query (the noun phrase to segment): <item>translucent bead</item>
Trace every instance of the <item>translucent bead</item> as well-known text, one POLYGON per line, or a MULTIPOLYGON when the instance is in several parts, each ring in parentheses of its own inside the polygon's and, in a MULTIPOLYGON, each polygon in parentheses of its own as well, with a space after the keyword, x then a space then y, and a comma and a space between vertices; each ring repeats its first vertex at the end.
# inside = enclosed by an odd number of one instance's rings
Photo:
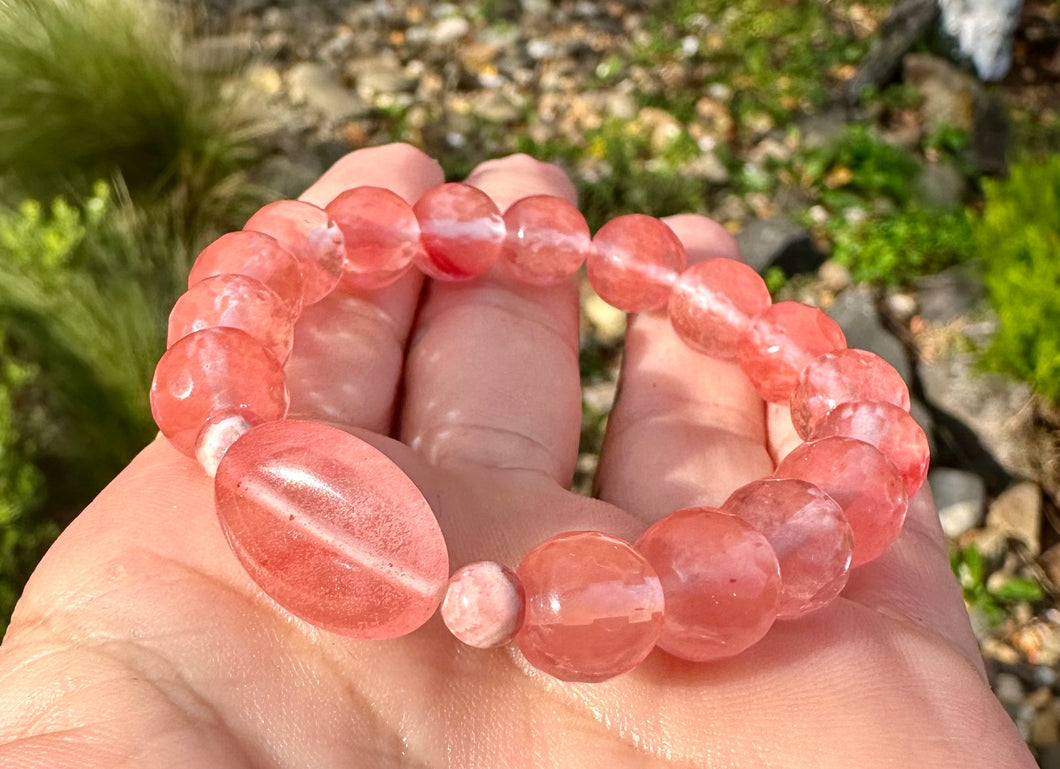
POLYGON ((424 624, 436 610, 449 575, 446 543, 428 503, 413 482, 384 454, 346 431, 314 422, 286 420, 257 426, 233 444, 219 464, 215 482, 216 510, 232 549, 255 582, 282 607, 305 620, 330 631, 355 638, 382 639, 406 635, 424 624))
POLYGON ((737 357, 741 368, 761 397, 768 402, 787 403, 800 373, 810 361, 822 354, 846 347, 846 341, 841 329, 833 320, 819 310, 796 302, 781 302, 772 305, 753 321, 737 346, 737 357))
POLYGON ((899 536, 908 508, 908 502, 903 481, 894 466, 874 447, 858 440, 834 437, 802 444, 783 459, 775 470, 776 477, 801 479, 819 488, 839 504, 850 527, 853 539, 852 566, 859 566, 881 556, 899 536))
POLYGON ((579 210, 562 198, 544 195, 536 195, 516 201, 503 215, 507 234, 502 254, 503 262, 511 274, 524 283, 545 286, 560 283, 578 271, 592 248, 589 228, 579 210))
POLYGON ((329 295, 336 287, 343 273, 345 260, 345 249, 341 232, 324 210, 310 203, 296 200, 280 200, 267 205, 254 214, 244 226, 243 230, 261 232, 273 237, 298 259, 304 281, 303 304, 310 305, 329 295))
POLYGON ((887 362, 873 353, 858 349, 844 349, 824 354, 810 362, 800 374, 791 398, 792 421, 800 437, 808 439, 817 423, 839 404, 854 401, 881 401, 891 403, 908 412, 910 405, 909 392, 900 374, 887 362))
POLYGON ((765 283, 755 270, 743 263, 728 258, 714 258, 692 265, 680 275, 673 287, 668 309, 672 326, 680 338, 693 349, 715 358, 735 361, 737 344, 752 320, 770 306, 771 298, 765 283))
POLYGON ((448 183, 429 190, 415 203, 414 210, 420 226, 423 249, 417 253, 416 263, 424 273, 438 280, 451 281, 468 280, 485 273, 499 257, 506 236, 503 218, 493 201, 482 191, 464 184, 448 183))
POLYGON ((906 411, 890 403, 876 402, 850 402, 839 405, 818 423, 811 436, 813 440, 834 436, 855 438, 875 446, 897 468, 905 483, 907 494, 910 498, 918 491, 926 478, 930 461, 930 447, 924 431, 906 411))
POLYGON ((446 626, 459 641, 477 648, 490 648, 507 644, 521 626, 524 610, 524 590, 516 575, 501 564, 489 560, 466 565, 451 575, 441 609, 441 615, 446 626))
POLYGON ((298 260, 272 237, 259 232, 239 231, 225 234, 206 247, 198 256, 189 274, 188 288, 212 276, 227 274, 240 274, 256 279, 276 293, 289 309, 292 317, 297 318, 301 311, 304 282, 298 260))
POLYGON ((243 331, 232 328, 210 328, 186 336, 167 350, 157 365, 150 392, 152 414, 161 431, 179 451, 191 457, 195 456, 197 438, 206 424, 238 414, 250 424, 283 419, 289 403, 282 366, 259 342, 243 331))
POLYGON ((217 420, 205 425, 197 439, 195 456, 200 465, 209 477, 215 477, 218 465, 230 446, 240 437, 251 429, 252 425, 241 416, 237 415, 217 420))
POLYGON ((382 288, 395 282, 409 270, 417 253, 421 251, 419 224, 412 209, 400 196, 384 188, 364 186, 345 191, 328 204, 325 210, 341 230, 344 238, 346 254, 345 272, 339 284, 347 291, 372 290, 382 288))
POLYGON ((637 542, 637 548, 658 572, 665 598, 665 617, 659 646, 675 656, 692 661, 704 661, 734 656, 745 650, 763 637, 776 619, 781 590, 780 568, 777 558, 765 537, 740 518, 715 508, 698 507, 676 511, 652 525, 637 542))
POLYGON ((263 344, 278 361, 285 362, 291 350, 293 341, 293 324, 289 309, 276 294, 259 281, 246 276, 229 274, 211 277, 197 283, 178 299, 169 317, 167 346, 171 346, 189 334, 206 328, 219 327, 237 328, 246 332, 263 344))
POLYGON ((851 530, 839 505, 822 490, 804 481, 774 478, 754 481, 736 490, 720 508, 740 517, 765 536, 776 554, 779 563, 782 586, 777 618, 791 619, 813 611, 831 602, 845 586, 851 563, 853 546, 851 530))
POLYGON ((587 260, 587 273, 589 281, 598 295, 612 306, 627 312, 639 312, 657 309, 666 305, 673 285, 686 266, 687 258, 683 245, 671 229, 659 219, 641 214, 631 214, 614 218, 602 227, 593 238, 593 249, 587 260))
POLYGON ((515 639, 525 657, 535 667, 564 681, 600 682, 634 669, 650 652, 658 639, 663 617, 663 595, 657 575, 645 559, 624 541, 598 532, 574 532, 557 535, 534 548, 516 570, 526 595, 525 620, 515 639))

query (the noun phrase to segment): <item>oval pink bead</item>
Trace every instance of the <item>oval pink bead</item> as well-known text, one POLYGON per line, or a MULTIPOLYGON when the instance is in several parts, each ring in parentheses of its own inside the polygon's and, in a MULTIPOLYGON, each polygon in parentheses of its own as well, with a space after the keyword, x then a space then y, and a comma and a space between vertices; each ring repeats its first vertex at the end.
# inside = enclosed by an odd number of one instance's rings
POLYGON ((664 592, 666 611, 659 646, 675 656, 692 661, 704 661, 734 656, 763 638, 776 619, 781 589, 780 568, 777 558, 765 537, 740 518, 715 508, 698 507, 676 511, 652 525, 637 542, 637 548, 658 572, 664 592))
POLYGON ((560 283, 578 271, 592 248, 589 228, 579 210, 564 199, 546 195, 536 195, 516 201, 503 215, 507 234, 502 253, 503 262, 511 274, 523 283, 545 286, 560 283))
POLYGON ((446 626, 457 639, 466 644, 478 648, 491 648, 508 643, 520 627, 524 611, 524 590, 516 575, 501 564, 489 560, 465 565, 451 576, 441 608, 441 616, 446 626))
POLYGON ((780 302, 770 306, 751 323, 737 347, 737 357, 740 367, 763 399, 770 402, 787 403, 799 375, 809 362, 821 354, 846 347, 845 336, 838 325, 820 310, 795 302, 780 302))
POLYGON ((416 263, 424 273, 438 280, 451 281, 468 280, 486 272, 499 257, 506 235, 503 218, 493 201, 482 191, 464 184, 448 183, 431 189, 416 202, 413 209, 419 222, 423 249, 417 254, 416 263))
POLYGON ((799 376, 791 398, 792 421, 800 437, 808 440, 817 423, 839 404, 854 401, 881 401, 891 403, 908 412, 910 405, 909 392, 900 374, 887 362, 873 353, 858 349, 844 349, 824 354, 810 362, 799 376))
POLYGON ((850 527, 853 539, 852 566, 858 566, 881 556, 899 536, 908 507, 905 487, 900 475, 887 458, 871 445, 858 440, 835 437, 801 444, 780 462, 774 475, 781 478, 797 478, 814 485, 826 493, 841 507, 850 527))
POLYGON ((197 439, 204 426, 220 419, 238 415, 251 424, 283 419, 288 409, 288 397, 282 366, 259 342, 243 331, 232 328, 210 328, 191 334, 178 341, 164 353, 156 368, 150 391, 151 410, 156 423, 162 432, 178 450, 191 457, 195 456, 197 439))
POLYGON ((557 535, 534 548, 516 570, 524 587, 526 598, 525 618, 515 640, 527 660, 536 668, 564 681, 599 682, 632 670, 650 653, 659 636, 663 614, 663 594, 657 575, 647 561, 626 542, 599 532, 574 532, 557 535))
POLYGON ((207 278, 224 274, 241 274, 258 280, 278 295, 289 309, 293 318, 301 313, 304 282, 298 260, 272 237, 263 233, 246 231, 226 233, 205 248, 198 256, 189 274, 188 288, 207 278))
POLYGON ((260 232, 272 236, 298 259, 304 281, 303 304, 308 305, 321 300, 335 289, 343 273, 345 260, 345 249, 341 232, 323 209, 310 203, 296 200, 280 200, 267 205, 254 214, 244 226, 243 230, 260 232))
POLYGON ((345 245, 346 257, 345 270, 340 284, 346 291, 375 290, 394 283, 408 271, 421 249, 419 224, 411 207, 397 194, 384 188, 364 186, 345 191, 328 204, 325 210, 342 232, 345 245))
POLYGON ((666 224, 656 218, 640 214, 631 214, 614 218, 604 225, 593 238, 593 249, 587 260, 587 273, 589 281, 598 295, 612 306, 627 312, 641 312, 660 308, 666 305, 673 285, 686 266, 687 258, 683 244, 666 224))
POLYGON ((383 453, 347 432, 315 422, 287 420, 256 426, 228 449, 217 470, 215 493, 217 513, 232 549, 255 582, 282 607, 305 620, 330 631, 355 638, 374 639, 394 638, 412 632, 428 620, 439 604, 448 577, 448 558, 444 539, 430 507, 415 484, 383 453))
POLYGON ((873 445, 892 462, 901 475, 905 483, 907 494, 910 498, 918 491, 926 478, 930 461, 930 449, 926 434, 908 412, 890 403, 876 402, 850 402, 839 405, 818 423, 811 436, 813 440, 835 436, 854 438, 873 445))
POLYGON ((778 558, 782 584, 778 618, 791 619, 813 611, 831 602, 845 586, 852 560, 853 541, 850 528, 840 506, 822 490, 802 480, 773 478, 754 481, 736 490, 720 508, 744 520, 766 537, 778 558))
POLYGON ((167 346, 171 346, 187 335, 206 328, 221 327, 237 328, 246 332, 263 344, 270 353, 281 363, 287 359, 293 344, 293 324, 289 309, 278 296, 258 280, 245 276, 229 274, 211 277, 197 283, 178 299, 169 317, 167 346))
POLYGON ((718 359, 735 360, 737 344, 753 319, 767 309, 772 301, 765 283, 755 270, 743 263, 728 258, 713 258, 692 265, 680 275, 673 287, 668 308, 671 323, 678 336, 693 349, 718 359))

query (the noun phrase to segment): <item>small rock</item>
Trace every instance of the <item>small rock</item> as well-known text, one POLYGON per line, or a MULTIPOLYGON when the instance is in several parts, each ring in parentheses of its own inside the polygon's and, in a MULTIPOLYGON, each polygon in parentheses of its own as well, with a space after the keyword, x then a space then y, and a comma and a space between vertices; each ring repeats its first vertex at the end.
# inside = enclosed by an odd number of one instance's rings
POLYGON ((920 111, 924 123, 934 130, 948 126, 954 126, 971 133, 974 126, 975 107, 978 87, 974 79, 946 60, 926 54, 910 53, 903 59, 904 77, 906 82, 917 87, 923 98, 920 111))
POLYGON ((318 111, 329 121, 335 123, 367 115, 369 109, 358 96, 346 87, 335 73, 321 65, 308 62, 302 62, 293 66, 288 73, 288 83, 292 99, 296 102, 303 102, 312 109, 318 111))
POLYGON ((484 91, 472 100, 472 113, 489 122, 501 124, 516 122, 523 116, 523 109, 521 105, 514 102, 512 97, 498 90, 484 91))
POLYGON ((892 365, 907 383, 911 382, 912 372, 907 352, 900 341, 884 328, 881 318, 877 310, 874 294, 870 289, 859 286, 853 286, 840 293, 828 309, 828 313, 842 328, 849 347, 867 350, 876 354, 892 365))
POLYGON ((814 243, 808 232, 784 216, 776 216, 769 219, 760 219, 751 222, 735 237, 746 262, 761 274, 773 266, 778 266, 790 275, 817 270, 824 261, 824 255, 814 243))
POLYGON ((986 493, 985 484, 981 477, 963 470, 948 468, 934 468, 929 474, 928 479, 937 507, 943 530, 948 537, 957 538, 979 525, 983 518, 986 493))
POLYGON ((583 404, 596 415, 602 415, 610 412, 613 404, 616 392, 616 381, 605 381, 590 384, 583 388, 583 404))
POLYGON ((450 16, 440 20, 430 29, 430 42, 437 46, 446 46, 458 41, 468 34, 470 30, 470 23, 466 18, 459 16, 450 16))
POLYGON ((641 131, 649 136, 652 149, 658 153, 666 150, 680 137, 684 129, 681 123, 672 115, 664 110, 652 107, 644 107, 637 113, 636 121, 641 131))
POLYGON ((941 15, 941 25, 944 31, 955 38, 960 52, 971 60, 981 78, 988 81, 1002 80, 1011 68, 1014 35, 1019 23, 1023 0, 939 0, 941 15))
POLYGON ((915 287, 920 316, 934 324, 942 325, 951 323, 972 313, 985 297, 986 291, 982 281, 969 269, 963 266, 955 266, 934 275, 927 276, 916 281, 915 287))
POLYGON ((823 287, 834 293, 838 293, 851 285, 852 279, 849 270, 843 265, 832 259, 828 259, 823 263, 818 271, 818 277, 821 282, 823 287))
POLYGON ((896 321, 902 324, 908 323, 916 314, 918 310, 918 304, 915 296, 909 293, 892 289, 888 291, 885 297, 885 305, 887 313, 896 321))
POLYGON ((728 169, 713 152, 705 152, 696 156, 682 166, 680 170, 682 174, 702 179, 713 184, 724 184, 729 181, 731 176, 728 169))
POLYGON ((282 74, 274 67, 266 65, 258 65, 251 68, 247 74, 247 78, 250 83, 264 94, 270 96, 279 93, 283 87, 282 74))
POLYGON ((1024 696, 1023 685, 1018 676, 1012 673, 1003 672, 997 674, 993 683, 994 693, 998 700, 1006 709, 1019 707, 1023 704, 1024 696))
POLYGON ((1042 490, 1038 485, 1030 481, 1022 481, 1007 489, 992 502, 987 513, 986 526, 1022 543, 1033 557, 1040 553, 1040 539, 1042 508, 1042 490))
POLYGON ((968 188, 968 183, 964 175, 951 164, 943 162, 925 164, 917 179, 915 188, 918 198, 923 202, 931 206, 950 210, 960 208, 963 204, 968 188))
POLYGON ((625 336, 627 318, 624 312, 612 306, 595 294, 591 294, 583 304, 585 316, 601 340, 609 342, 619 341, 625 336))
POLYGON ((348 62, 344 70, 354 81, 358 90, 370 93, 392 93, 411 92, 415 90, 419 82, 417 78, 407 74, 395 56, 382 55, 355 59, 348 62))
POLYGON ((727 106, 719 99, 706 96, 701 98, 696 102, 695 109, 696 116, 694 124, 707 134, 723 142, 727 141, 735 125, 734 120, 727 106))

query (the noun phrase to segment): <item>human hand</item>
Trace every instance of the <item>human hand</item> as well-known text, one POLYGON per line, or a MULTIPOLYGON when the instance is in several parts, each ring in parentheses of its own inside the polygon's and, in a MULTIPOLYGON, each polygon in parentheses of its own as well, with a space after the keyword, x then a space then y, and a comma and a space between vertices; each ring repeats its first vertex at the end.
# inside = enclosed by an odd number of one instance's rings
MULTIPOLYGON (((727 767, 1034 767, 1034 762, 989 689, 947 561, 945 542, 927 491, 915 497, 902 537, 883 557, 855 571, 840 599, 798 621, 777 623, 763 641, 735 658, 704 664, 688 663, 657 651, 632 673, 602 684, 565 684, 535 671, 510 651, 463 648, 435 619, 410 636, 386 642, 358 641, 320 631, 281 610, 255 586, 229 550, 213 510, 212 484, 197 465, 160 438, 144 450, 63 534, 31 578, 0 651, 0 767, 210 767, 214 769, 273 767, 727 767)), ((496 271, 474 283, 428 285, 416 273, 369 297, 335 294, 303 315, 291 361, 292 416, 342 424, 390 455, 424 491, 445 532, 453 567, 486 558, 514 565, 535 545, 561 530, 596 529, 634 540, 652 520, 681 507, 722 502, 734 488, 772 472, 774 458, 795 441, 785 410, 764 407, 735 366, 695 354, 677 339, 665 317, 648 313, 631 318, 618 400, 612 413, 593 500, 569 493, 580 429, 577 285, 572 281, 548 290, 523 286, 496 271)), ((444 179, 437 164, 410 147, 394 145, 353 153, 337 163, 303 198, 322 206, 344 189, 366 184, 390 187, 410 201, 444 179)), ((557 168, 521 156, 480 165, 469 179, 504 208, 518 198, 538 193, 574 198, 573 187, 557 168)), ((669 219, 691 255, 735 255, 732 240, 704 218, 669 219)))

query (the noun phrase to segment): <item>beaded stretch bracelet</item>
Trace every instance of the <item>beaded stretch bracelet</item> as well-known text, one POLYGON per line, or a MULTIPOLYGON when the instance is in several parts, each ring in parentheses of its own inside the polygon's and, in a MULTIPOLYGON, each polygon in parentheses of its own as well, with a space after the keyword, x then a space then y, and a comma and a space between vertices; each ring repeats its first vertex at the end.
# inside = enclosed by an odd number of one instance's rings
POLYGON ((201 252, 169 319, 169 348, 158 364, 151 390, 152 411, 162 434, 215 478, 216 510, 232 550, 260 588, 286 610, 324 629, 355 638, 380 639, 402 636, 422 626, 440 606, 445 625, 462 642, 485 649, 514 640, 533 666, 564 681, 602 681, 635 668, 657 646, 685 660, 704 661, 737 655, 763 637, 776 619, 794 619, 830 603, 845 586, 850 569, 880 556, 898 536, 911 497, 925 480, 929 457, 926 436, 908 413, 910 396, 898 372, 872 353, 848 348, 840 328, 819 310, 793 302, 773 303, 760 277, 742 262, 716 257, 687 267, 683 245, 664 222, 638 214, 616 217, 592 236, 579 210, 560 198, 536 195, 516 202, 502 215, 485 193, 461 183, 432 188, 412 207, 390 190, 365 186, 343 192, 324 209, 301 201, 276 201, 257 212, 240 232, 226 234, 201 252), (739 488, 720 506, 677 510, 649 527, 634 545, 600 532, 562 532, 533 549, 514 572, 495 562, 470 563, 450 576, 446 543, 428 503, 413 482, 385 455, 351 434, 322 424, 285 418, 289 399, 283 370, 301 309, 339 288, 361 291, 385 288, 415 266, 437 281, 472 280, 499 260, 519 281, 542 286, 566 280, 586 262, 589 281, 604 300, 627 313, 667 309, 676 334, 705 355, 737 362, 764 401, 790 404, 794 427, 804 442, 780 462, 773 476, 739 488))

